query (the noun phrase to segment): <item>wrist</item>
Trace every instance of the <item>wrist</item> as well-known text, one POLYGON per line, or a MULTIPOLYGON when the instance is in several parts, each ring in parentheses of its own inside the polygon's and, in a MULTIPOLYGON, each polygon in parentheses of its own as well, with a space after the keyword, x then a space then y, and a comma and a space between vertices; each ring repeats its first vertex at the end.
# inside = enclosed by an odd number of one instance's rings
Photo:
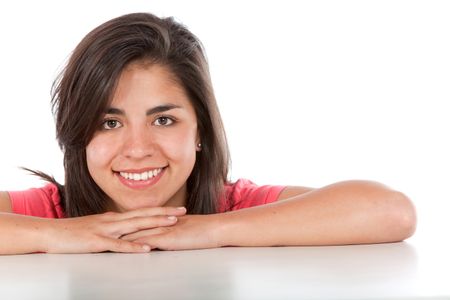
POLYGON ((228 246, 244 247, 267 246, 272 246, 278 243, 272 238, 278 236, 272 232, 267 226, 267 220, 270 220, 264 212, 265 208, 258 206, 260 207, 247 208, 235 211, 230 211, 225 213, 219 214, 217 232, 218 243, 223 247, 228 246))
POLYGON ((215 219, 214 225, 215 224, 213 232, 213 238, 218 247, 235 246, 232 240, 233 236, 233 219, 230 213, 219 213, 214 215, 215 219))

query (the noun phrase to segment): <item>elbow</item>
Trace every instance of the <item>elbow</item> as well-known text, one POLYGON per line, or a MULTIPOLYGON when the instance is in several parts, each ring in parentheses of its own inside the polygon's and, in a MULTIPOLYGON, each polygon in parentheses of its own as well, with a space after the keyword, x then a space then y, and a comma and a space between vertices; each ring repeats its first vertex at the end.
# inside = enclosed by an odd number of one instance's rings
POLYGON ((370 207, 367 211, 373 218, 372 228, 374 229, 371 241, 376 243, 391 242, 399 242, 408 239, 416 232, 417 220, 416 210, 412 201, 404 194, 377 182, 369 181, 360 181, 356 183, 359 189, 355 189, 358 193, 366 195, 366 200, 370 203, 370 207))
POLYGON ((414 205, 410 199, 405 195, 401 192, 393 191, 391 193, 390 200, 389 211, 385 214, 390 217, 388 218, 390 221, 385 223, 390 227, 387 230, 393 242, 402 241, 410 237, 415 233, 417 224, 417 218, 416 211, 414 205))

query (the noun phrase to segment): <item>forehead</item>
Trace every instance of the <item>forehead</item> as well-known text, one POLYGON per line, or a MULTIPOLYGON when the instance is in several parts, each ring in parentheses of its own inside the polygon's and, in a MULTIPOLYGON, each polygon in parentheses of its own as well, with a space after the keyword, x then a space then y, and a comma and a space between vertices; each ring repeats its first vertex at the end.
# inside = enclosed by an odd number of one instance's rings
POLYGON ((132 102, 134 106, 140 103, 147 103, 147 105, 153 105, 166 104, 170 103, 184 107, 194 109, 187 93, 174 74, 166 67, 159 64, 155 64, 136 62, 125 67, 120 76, 110 104, 112 106, 124 106, 132 102))

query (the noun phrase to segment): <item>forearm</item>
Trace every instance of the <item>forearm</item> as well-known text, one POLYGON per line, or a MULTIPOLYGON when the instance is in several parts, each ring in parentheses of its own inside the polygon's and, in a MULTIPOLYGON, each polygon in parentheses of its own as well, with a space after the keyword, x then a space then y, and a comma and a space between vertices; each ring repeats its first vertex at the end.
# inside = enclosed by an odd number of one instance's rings
POLYGON ((45 228, 51 220, 9 213, 0 213, 0 254, 23 254, 28 253, 41 252, 43 248, 43 244, 45 241, 45 228))
POLYGON ((349 181, 335 184, 319 189, 285 200, 266 205, 220 214, 220 229, 217 235, 222 246, 262 246, 293 245, 334 245, 391 242, 400 241, 412 235, 415 227, 415 211, 410 201, 402 194, 391 190, 377 183, 360 181, 349 181))

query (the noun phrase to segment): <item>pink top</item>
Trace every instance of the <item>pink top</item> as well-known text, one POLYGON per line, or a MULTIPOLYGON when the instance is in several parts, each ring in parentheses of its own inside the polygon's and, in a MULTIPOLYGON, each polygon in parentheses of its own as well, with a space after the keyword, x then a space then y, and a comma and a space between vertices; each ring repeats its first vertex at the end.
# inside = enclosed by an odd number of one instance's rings
MULTIPOLYGON (((56 185, 52 184, 48 184, 41 188, 34 188, 23 191, 16 191, 8 192, 11 200, 12 210, 14 213, 39 217, 50 218, 65 218, 60 202, 60 197, 56 185)), ((279 195, 286 186, 281 186, 267 185, 259 186, 247 179, 240 179, 234 183, 226 185, 226 201, 221 203, 219 210, 221 212, 236 210, 269 203, 277 201, 279 195)))

